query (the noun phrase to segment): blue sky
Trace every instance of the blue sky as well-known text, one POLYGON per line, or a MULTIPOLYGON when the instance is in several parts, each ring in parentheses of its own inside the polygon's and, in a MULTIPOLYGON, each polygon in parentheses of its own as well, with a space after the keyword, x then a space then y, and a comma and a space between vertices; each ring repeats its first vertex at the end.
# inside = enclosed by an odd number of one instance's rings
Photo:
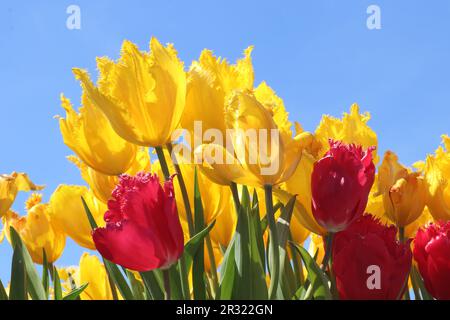
MULTIPOLYGON (((324 112, 338 117, 355 101, 372 114, 371 125, 378 134, 380 150, 394 149, 406 165, 424 158, 438 146, 441 134, 450 133, 450 2, 444 0, 428 1, 382 0, 312 1, 109 1, 102 0, 88 1, 19 1, 3 0, 0 10, 0 138, 0 173, 25 170, 36 183, 46 184, 45 199, 49 197, 59 183, 82 184, 78 170, 64 158, 72 152, 63 144, 55 114, 62 114, 58 98, 61 91, 78 104, 81 89, 70 72, 73 66, 86 68, 95 75, 95 57, 106 55, 117 59, 123 39, 130 39, 146 50, 151 36, 156 36, 163 42, 173 42, 187 66, 206 47, 234 62, 248 45, 254 45, 253 59, 257 82, 266 80, 284 100, 292 120, 298 120, 307 130, 314 130, 324 112), (67 30, 66 25, 66 8, 72 4, 80 5, 81 13, 81 30, 67 30), (366 26, 367 8, 372 3, 381 8, 381 30, 369 30, 366 26)), ((0 278, 6 283, 9 276, 11 252, 8 242, 0 243, 0 278)), ((75 265, 83 251, 69 240, 65 251, 57 265, 75 265)), ((26 196, 21 194, 13 208, 22 212, 26 196)))

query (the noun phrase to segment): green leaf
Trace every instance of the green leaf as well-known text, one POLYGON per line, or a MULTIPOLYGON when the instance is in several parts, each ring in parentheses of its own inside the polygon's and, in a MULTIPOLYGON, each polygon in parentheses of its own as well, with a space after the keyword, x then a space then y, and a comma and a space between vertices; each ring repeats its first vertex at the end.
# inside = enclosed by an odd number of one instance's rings
POLYGON ((250 299, 251 295, 251 283, 250 258, 249 235, 248 215, 249 213, 250 199, 248 190, 245 185, 242 189, 242 194, 241 203, 238 214, 238 219, 236 229, 234 236, 235 239, 234 244, 235 255, 234 256, 236 267, 236 275, 238 278, 235 282, 237 287, 233 299, 250 299))
POLYGON ((54 266, 52 271, 53 273, 54 295, 54 300, 62 300, 62 290, 60 278, 57 270, 54 266))
POLYGON ((8 300, 8 296, 6 291, 0 278, 0 301, 3 300, 8 300))
POLYGON ((88 283, 85 283, 79 287, 74 289, 61 299, 64 300, 77 300, 82 292, 88 287, 88 283))
POLYGON ((300 254, 308 273, 308 279, 310 283, 310 286, 307 291, 310 291, 314 299, 320 299, 331 300, 332 296, 330 290, 328 286, 328 279, 320 268, 314 260, 309 254, 306 249, 294 243, 292 243, 293 246, 300 254))
POLYGON ((136 300, 145 300, 145 289, 141 282, 137 280, 133 272, 126 270, 126 275, 130 282, 131 288, 133 295, 136 300))
POLYGON ((260 218, 259 201, 258 196, 256 190, 254 190, 253 197, 253 202, 252 209, 250 215, 250 226, 251 230, 250 232, 252 238, 252 233, 256 242, 261 260, 262 265, 264 268, 266 264, 265 257, 265 251, 264 236, 263 238, 264 231, 267 226, 267 220, 265 228, 260 218))
MULTIPOLYGON (((205 300, 206 298, 205 276, 204 263, 204 240, 202 239, 199 244, 199 247, 194 256, 193 260, 192 279, 194 299, 197 300, 205 300)), ((195 168, 194 179, 194 228, 196 233, 197 233, 204 229, 204 218, 202 201, 198 183, 198 177, 197 168, 195 168)))
POLYGON ((10 296, 10 300, 27 300, 26 275, 25 269, 25 265, 21 249, 19 246, 16 246, 13 253, 12 263, 11 270, 10 296))
POLYGON ((13 227, 10 227, 10 234, 12 246, 14 250, 18 249, 21 253, 23 260, 25 268, 27 283, 27 289, 30 295, 33 300, 47 300, 45 290, 39 277, 34 264, 28 251, 22 241, 20 237, 13 227))
POLYGON ((164 298, 164 293, 162 287, 161 281, 158 281, 158 274, 154 271, 140 272, 141 277, 143 280, 149 296, 150 296, 152 300, 163 300, 164 298))
POLYGON ((47 300, 49 296, 49 287, 50 283, 49 276, 48 263, 46 253, 44 248, 43 251, 43 258, 42 277, 42 283, 46 294, 47 300))
POLYGON ((99 227, 98 226, 86 202, 83 197, 81 197, 82 203, 84 208, 89 222, 92 230, 93 230, 99 227))
POLYGON ((106 270, 114 283, 119 290, 124 300, 134 300, 133 294, 125 278, 119 269, 117 265, 106 259, 103 259, 103 260, 106 270))
POLYGON ((189 270, 191 267, 193 260, 194 257, 200 246, 202 242, 209 233, 214 226, 217 220, 213 220, 208 226, 201 231, 196 234, 187 242, 185 246, 183 255, 184 255, 186 265, 186 269, 189 270))
POLYGON ((286 247, 286 243, 288 239, 290 231, 290 223, 292 216, 296 200, 296 196, 294 195, 288 202, 286 205, 281 208, 281 214, 277 220, 277 228, 279 240, 279 247, 284 248, 286 247))
POLYGON ((259 216, 259 210, 252 210, 248 213, 249 219, 249 235, 250 257, 250 270, 251 290, 249 298, 252 299, 264 300, 268 299, 268 293, 266 280, 265 267, 264 247, 264 243, 259 216))
MULTIPOLYGON (((420 275, 420 274, 415 266, 412 266, 411 271, 411 275, 413 283, 415 283, 419 288, 421 296, 422 296, 422 300, 433 300, 433 298, 426 288, 425 287, 424 283, 420 275)), ((418 299, 417 296, 416 299, 418 299)))
POLYGON ((264 244, 262 236, 261 223, 259 217, 259 206, 257 197, 253 196, 253 201, 251 204, 248 189, 244 186, 242 190, 242 195, 238 215, 238 221, 235 234, 225 253, 221 270, 220 295, 220 299, 267 299, 268 295, 265 275, 264 258, 264 244))
POLYGON ((224 255, 221 270, 221 279, 219 289, 219 293, 220 300, 231 300, 233 297, 233 293, 235 285, 236 278, 235 273, 236 275, 236 267, 234 259, 235 251, 234 236, 228 247, 224 255))

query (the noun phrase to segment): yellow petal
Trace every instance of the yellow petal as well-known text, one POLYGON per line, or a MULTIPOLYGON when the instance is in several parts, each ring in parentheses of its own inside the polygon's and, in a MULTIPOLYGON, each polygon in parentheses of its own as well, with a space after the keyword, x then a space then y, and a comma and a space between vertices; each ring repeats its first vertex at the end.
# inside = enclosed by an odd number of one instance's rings
POLYGON ((83 247, 89 249, 95 249, 91 234, 92 230, 82 203, 81 197, 83 197, 87 204, 95 220, 99 226, 104 226, 103 216, 107 209, 106 205, 100 201, 96 199, 94 195, 85 186, 63 185, 59 185, 51 197, 50 202, 52 209, 52 219, 57 227, 74 240, 78 244, 83 247))
POLYGON ((194 121, 201 121, 203 131, 216 128, 225 138, 225 131, 224 106, 226 97, 234 90, 252 90, 254 81, 253 68, 251 58, 252 47, 245 49, 245 57, 233 65, 228 64, 226 60, 215 57, 210 50, 203 50, 198 61, 193 62, 188 73, 188 81, 187 88, 186 105, 182 120, 182 127, 190 131, 192 138, 194 135, 194 121))
POLYGON ((19 191, 24 191, 39 190, 43 189, 43 186, 39 186, 34 184, 29 178, 27 174, 14 172, 10 175, 4 174, 0 174, 0 218, 8 212, 12 205, 19 191))
POLYGON ((83 253, 80 259, 79 264, 78 274, 77 275, 79 284, 83 284, 88 283, 88 287, 82 292, 80 296, 82 300, 112 300, 113 298, 111 289, 105 267, 99 260, 97 256, 91 255, 87 253, 83 253))
POLYGON ((94 86, 86 72, 78 69, 74 70, 76 77, 80 80, 88 98, 91 102, 103 111, 114 129, 122 138, 138 145, 155 147, 164 145, 171 141, 171 135, 180 123, 185 104, 186 88, 186 75, 183 69, 183 63, 177 58, 176 53, 172 46, 163 47, 156 38, 152 38, 150 44, 151 52, 149 53, 139 51, 136 45, 128 41, 124 41, 121 52, 121 57, 117 63, 104 58, 98 59, 99 69, 101 73, 98 88, 94 86))
POLYGON ((136 146, 126 141, 116 134, 108 120, 101 110, 98 108, 83 93, 82 100, 83 105, 79 110, 79 114, 75 112, 69 100, 61 95, 62 105, 66 112, 66 118, 60 118, 60 128, 65 144, 70 148, 90 167, 101 173, 108 175, 117 175, 126 171, 131 165, 137 150, 136 146))
POLYGON ((6 214, 4 220, 5 235, 9 242, 11 242, 9 231, 11 225, 17 231, 28 250, 32 259, 35 263, 42 264, 43 262, 43 250, 45 250, 48 262, 53 263, 61 256, 65 246, 65 234, 56 228, 53 223, 51 216, 51 206, 48 204, 43 204, 39 203, 29 208, 27 216, 21 217, 17 214, 11 211, 6 214))
MULTIPOLYGON (((370 119, 370 113, 359 114, 359 107, 357 104, 353 104, 350 109, 350 113, 344 113, 343 118, 339 119, 326 115, 322 117, 322 119, 316 130, 316 136, 323 146, 320 153, 322 156, 329 148, 328 140, 330 139, 339 140, 348 143, 353 143, 361 145, 365 148, 377 146, 377 134, 369 127, 367 123, 370 119)), ((379 160, 376 151, 373 154, 375 165, 379 160)))
POLYGON ((325 230, 317 223, 313 216, 311 206, 312 197, 311 192, 311 177, 315 161, 314 157, 309 154, 304 152, 299 164, 291 178, 281 185, 281 189, 274 189, 275 194, 286 202, 292 195, 297 195, 295 208, 294 209, 294 214, 302 225, 313 233, 320 234, 325 234, 325 230))

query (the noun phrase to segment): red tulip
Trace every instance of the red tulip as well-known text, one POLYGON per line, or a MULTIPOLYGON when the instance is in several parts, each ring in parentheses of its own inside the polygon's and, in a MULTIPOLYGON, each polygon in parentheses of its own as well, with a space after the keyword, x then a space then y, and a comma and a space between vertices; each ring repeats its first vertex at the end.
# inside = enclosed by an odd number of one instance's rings
POLYGON ((317 222, 329 232, 336 232, 344 230, 348 225, 364 213, 367 203, 369 193, 374 181, 375 167, 372 161, 372 152, 375 148, 370 148, 365 152, 361 146, 348 145, 338 141, 334 141, 330 140, 330 149, 323 158, 315 163, 311 179, 312 193, 312 212, 317 222))
POLYGON ((437 299, 450 300, 450 220, 446 223, 442 222, 434 224, 430 224, 426 229, 419 229, 414 240, 414 258, 418 264, 419 270, 424 280, 425 285, 430 294, 437 299))
POLYGON ((121 175, 118 184, 112 194, 112 198, 108 203, 108 210, 104 216, 106 227, 94 229, 93 239, 97 249, 103 257, 126 268, 137 271, 147 271, 159 268, 166 268, 178 260, 184 250, 183 234, 176 206, 172 181, 166 181, 163 188, 160 184, 158 177, 149 173, 140 172, 135 176, 121 175))
POLYGON ((341 299, 376 299, 391 300, 400 298, 407 286, 407 278, 411 266, 412 258, 409 241, 400 244, 396 239, 396 228, 392 226, 384 226, 370 215, 363 215, 352 224, 344 231, 337 233, 334 238, 332 256, 332 266, 336 281, 337 290, 341 299))

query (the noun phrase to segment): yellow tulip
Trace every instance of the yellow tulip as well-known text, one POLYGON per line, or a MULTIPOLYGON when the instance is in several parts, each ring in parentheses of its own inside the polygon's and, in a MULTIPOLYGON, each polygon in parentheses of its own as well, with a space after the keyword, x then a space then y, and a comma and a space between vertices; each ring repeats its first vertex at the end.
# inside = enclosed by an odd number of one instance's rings
MULTIPOLYGON (((82 178, 87 182, 90 188, 96 197, 98 199, 105 203, 110 199, 113 190, 119 181, 118 176, 106 175, 91 168, 78 158, 74 156, 69 156, 68 159, 76 165, 80 170, 82 178)), ((147 147, 137 150, 136 156, 128 170, 124 173, 134 175, 141 171, 150 171, 150 158, 147 147)))
POLYGON ((304 152, 300 162, 296 170, 290 179, 281 185, 281 189, 273 189, 276 196, 286 202, 287 202, 292 195, 297 195, 293 214, 300 223, 311 232, 321 235, 327 233, 316 221, 312 213, 311 203, 312 199, 311 190, 311 177, 315 160, 313 156, 306 152, 304 152))
POLYGON ((405 238, 415 238, 416 234, 420 227, 421 228, 425 228, 429 223, 433 222, 433 218, 430 213, 429 209, 426 206, 422 214, 413 222, 405 227, 405 238))
POLYGON ((113 297, 105 267, 95 255, 91 255, 85 252, 80 258, 78 267, 70 267, 58 269, 58 274, 63 282, 63 288, 68 292, 84 284, 89 284, 80 296, 81 300, 112 300, 113 297))
POLYGON ((186 87, 186 75, 183 69, 183 63, 178 59, 177 53, 171 44, 164 48, 155 37, 150 40, 150 53, 139 51, 136 45, 128 41, 124 41, 121 52, 121 59, 116 63, 107 58, 97 58, 97 64, 100 74, 97 88, 92 82, 87 72, 79 69, 74 70, 75 75, 81 82, 88 99, 106 115, 115 131, 124 139, 137 145, 157 147, 171 142, 171 135, 180 123, 185 105, 186 87))
POLYGON ((52 209, 52 219, 57 227, 69 236, 79 245, 88 249, 95 249, 91 234, 91 228, 84 208, 82 202, 81 197, 83 197, 87 204, 96 222, 100 226, 104 226, 103 216, 107 209, 106 205, 100 201, 96 199, 92 192, 83 186, 67 185, 59 185, 52 195, 50 200, 50 204, 52 209))
POLYGON ((226 60, 215 57, 211 51, 206 49, 202 51, 199 60, 193 62, 188 73, 186 105, 182 120, 182 127, 190 131, 193 138, 194 126, 194 121, 202 121, 202 130, 214 129, 218 129, 225 135, 226 126, 224 116, 224 108, 227 95, 234 90, 253 90, 254 76, 251 55, 252 47, 248 47, 244 52, 245 56, 234 65, 230 65, 226 60))
POLYGON ((287 180, 294 172, 301 158, 302 150, 312 143, 312 135, 304 131, 293 139, 284 113, 284 107, 280 106, 274 107, 273 103, 275 99, 267 100, 267 96, 259 102, 257 96, 249 92, 234 91, 225 107, 226 113, 225 118, 227 129, 232 129, 230 133, 233 147, 232 151, 217 144, 202 145, 200 149, 196 149, 196 153, 203 161, 203 171, 208 175, 212 173, 211 181, 227 184, 233 182, 254 187, 262 187, 266 185, 277 185, 287 180))
POLYGON ((383 202, 386 216, 399 227, 404 227, 411 223, 419 217, 423 211, 425 206, 427 195, 427 186, 425 181, 419 172, 411 172, 405 167, 398 162, 398 157, 392 152, 388 151, 385 155, 382 163, 379 169, 378 180, 378 189, 383 198, 383 202))
MULTIPOLYGON (((367 123, 370 119, 370 113, 359 114, 359 107, 357 104, 353 104, 350 109, 350 113, 344 113, 343 118, 339 119, 326 115, 323 116, 320 123, 315 132, 316 137, 321 143, 322 147, 320 153, 321 157, 328 149, 328 140, 330 139, 339 140, 348 143, 354 143, 362 146, 365 148, 373 147, 378 145, 376 133, 369 127, 367 123)), ((374 164, 378 163, 379 158, 375 150, 373 153, 374 164)))
POLYGON ((428 156, 423 169, 428 186, 428 194, 427 205, 431 213, 435 220, 450 220, 450 137, 446 136, 442 136, 445 149, 441 146, 436 150, 436 154, 428 156))
POLYGON ((52 209, 50 205, 41 203, 42 195, 38 194, 32 194, 26 205, 27 212, 27 216, 21 217, 16 213, 12 211, 8 212, 3 219, 4 225, 4 232, 9 242, 11 242, 9 230, 11 226, 17 231, 28 250, 33 261, 39 264, 43 264, 43 251, 45 251, 48 263, 54 263, 61 255, 65 246, 65 235, 54 226, 50 213, 52 209))
POLYGON ((105 267, 99 260, 97 256, 91 255, 84 253, 80 259, 79 264, 78 274, 76 274, 79 284, 81 285, 88 282, 88 287, 81 293, 80 298, 83 300, 110 300, 113 298, 111 289, 105 267))
POLYGON ((4 174, 0 174, 0 218, 8 212, 14 202, 18 192, 20 191, 24 191, 39 190, 43 189, 43 186, 39 186, 34 184, 29 178, 27 174, 14 172, 10 175, 4 174))
POLYGON ((82 107, 79 108, 79 114, 74 110, 69 100, 61 95, 62 106, 66 112, 66 118, 60 118, 60 128, 65 144, 75 152, 79 158, 89 166, 97 171, 107 175, 117 175, 126 171, 131 165, 135 157, 137 147, 123 139, 116 134, 108 120, 101 110, 98 108, 88 99, 86 94, 82 94, 82 107))

